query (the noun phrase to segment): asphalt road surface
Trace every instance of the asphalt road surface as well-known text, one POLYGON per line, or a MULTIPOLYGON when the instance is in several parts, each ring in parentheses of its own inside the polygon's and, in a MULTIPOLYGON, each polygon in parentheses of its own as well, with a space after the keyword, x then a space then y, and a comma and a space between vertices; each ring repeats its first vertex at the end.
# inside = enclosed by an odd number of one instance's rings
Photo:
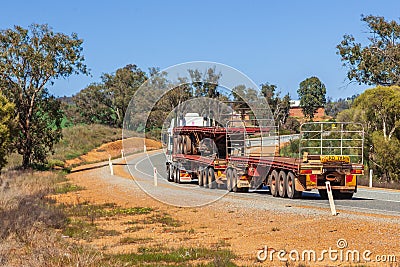
MULTIPOLYGON (((138 185, 150 195, 164 202, 178 206, 191 206, 202 205, 217 201, 222 201, 227 208, 234 207, 249 207, 264 210, 269 210, 286 211, 290 207, 294 210, 297 208, 300 212, 311 213, 321 212, 322 208, 329 208, 329 202, 320 198, 317 191, 304 192, 301 199, 274 198, 270 195, 267 187, 247 193, 228 193, 223 189, 209 189, 200 187, 194 183, 175 184, 166 180, 165 164, 166 160, 163 153, 157 152, 148 156, 144 154, 128 159, 127 166, 132 175, 136 178, 138 185), (157 187, 154 183, 154 166, 157 170, 157 187)), ((395 216, 400 216, 400 191, 379 189, 359 188, 358 191, 351 200, 335 200, 337 210, 357 212, 363 214, 373 214, 395 216)), ((322 211, 326 213, 326 209, 322 211)))

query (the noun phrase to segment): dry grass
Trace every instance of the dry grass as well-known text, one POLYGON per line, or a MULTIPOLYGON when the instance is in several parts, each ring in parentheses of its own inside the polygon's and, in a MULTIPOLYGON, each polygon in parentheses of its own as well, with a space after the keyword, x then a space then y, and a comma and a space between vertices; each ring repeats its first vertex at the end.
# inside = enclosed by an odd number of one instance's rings
POLYGON ((63 161, 75 158, 86 153, 102 144, 113 141, 118 140, 122 138, 122 129, 118 129, 109 127, 102 125, 78 125, 68 128, 63 129, 63 137, 61 141, 54 146, 55 152, 50 158, 52 160, 56 160, 63 161))
MULTIPOLYGON (((5 171, 0 178, 0 266, 99 266, 104 264, 104 256, 100 253, 88 248, 68 242, 63 237, 59 232, 67 226, 69 220, 63 210, 57 207, 54 203, 47 195, 54 192, 57 183, 65 181, 64 175, 60 173, 48 172, 16 171, 5 171)), ((110 266, 118 266, 112 261, 108 261, 110 266)))

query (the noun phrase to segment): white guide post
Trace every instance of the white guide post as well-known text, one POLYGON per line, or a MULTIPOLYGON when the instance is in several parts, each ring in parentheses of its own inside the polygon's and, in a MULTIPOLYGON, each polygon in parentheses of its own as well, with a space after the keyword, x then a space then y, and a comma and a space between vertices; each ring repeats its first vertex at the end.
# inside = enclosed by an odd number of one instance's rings
POLYGON ((370 169, 369 178, 369 187, 372 188, 373 186, 373 171, 374 170, 370 169))
POLYGON ((157 170, 155 166, 154 169, 154 186, 157 186, 157 170))
POLYGON ((337 214, 334 202, 331 186, 329 181, 326 181, 328 182, 324 182, 326 183, 326 187, 329 201, 330 206, 332 215, 334 216, 338 215, 337 214))
POLYGON ((110 172, 113 177, 114 174, 113 167, 111 159, 111 156, 109 156, 109 162, 110 172))

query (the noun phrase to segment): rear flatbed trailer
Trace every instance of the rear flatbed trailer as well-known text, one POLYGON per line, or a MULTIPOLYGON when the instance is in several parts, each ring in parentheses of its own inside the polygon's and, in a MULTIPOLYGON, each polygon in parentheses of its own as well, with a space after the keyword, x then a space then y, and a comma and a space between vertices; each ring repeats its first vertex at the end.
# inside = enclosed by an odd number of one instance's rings
POLYGON ((325 181, 329 181, 335 198, 350 199, 357 190, 357 177, 364 174, 364 168, 362 162, 364 130, 345 130, 343 124, 347 127, 348 123, 315 123, 318 131, 304 129, 304 133, 314 146, 302 146, 302 138, 300 142, 299 157, 283 157, 276 153, 276 146, 280 146, 279 142, 274 144, 274 153, 254 155, 245 151, 246 143, 259 139, 262 147, 263 137, 256 139, 250 139, 249 136, 256 136, 262 132, 269 132, 272 127, 264 127, 248 126, 244 127, 198 126, 184 126, 174 127, 171 134, 172 146, 170 153, 171 159, 167 164, 168 180, 179 183, 197 181, 199 186, 203 186, 210 189, 221 188, 235 192, 248 192, 250 188, 256 189, 268 186, 272 195, 276 197, 299 198, 303 191, 318 189, 322 198, 327 198, 325 181), (244 147, 238 153, 234 153, 233 141, 244 147), (360 152, 361 160, 354 163, 351 159, 355 158, 354 149, 360 152), (362 141, 358 146, 346 146, 344 142, 362 141), (347 133, 355 133, 361 138, 357 139, 348 139, 347 133), (326 149, 335 154, 325 154, 326 149), (244 135, 241 139, 236 137, 244 135))

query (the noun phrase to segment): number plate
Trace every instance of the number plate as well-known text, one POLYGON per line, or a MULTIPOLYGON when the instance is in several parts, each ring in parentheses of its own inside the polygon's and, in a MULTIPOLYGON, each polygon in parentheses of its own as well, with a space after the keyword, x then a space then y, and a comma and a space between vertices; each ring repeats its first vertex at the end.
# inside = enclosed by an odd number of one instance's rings
POLYGON ((322 163, 333 162, 341 162, 350 163, 350 157, 348 156, 341 156, 328 155, 324 156, 320 156, 320 160, 322 163))

